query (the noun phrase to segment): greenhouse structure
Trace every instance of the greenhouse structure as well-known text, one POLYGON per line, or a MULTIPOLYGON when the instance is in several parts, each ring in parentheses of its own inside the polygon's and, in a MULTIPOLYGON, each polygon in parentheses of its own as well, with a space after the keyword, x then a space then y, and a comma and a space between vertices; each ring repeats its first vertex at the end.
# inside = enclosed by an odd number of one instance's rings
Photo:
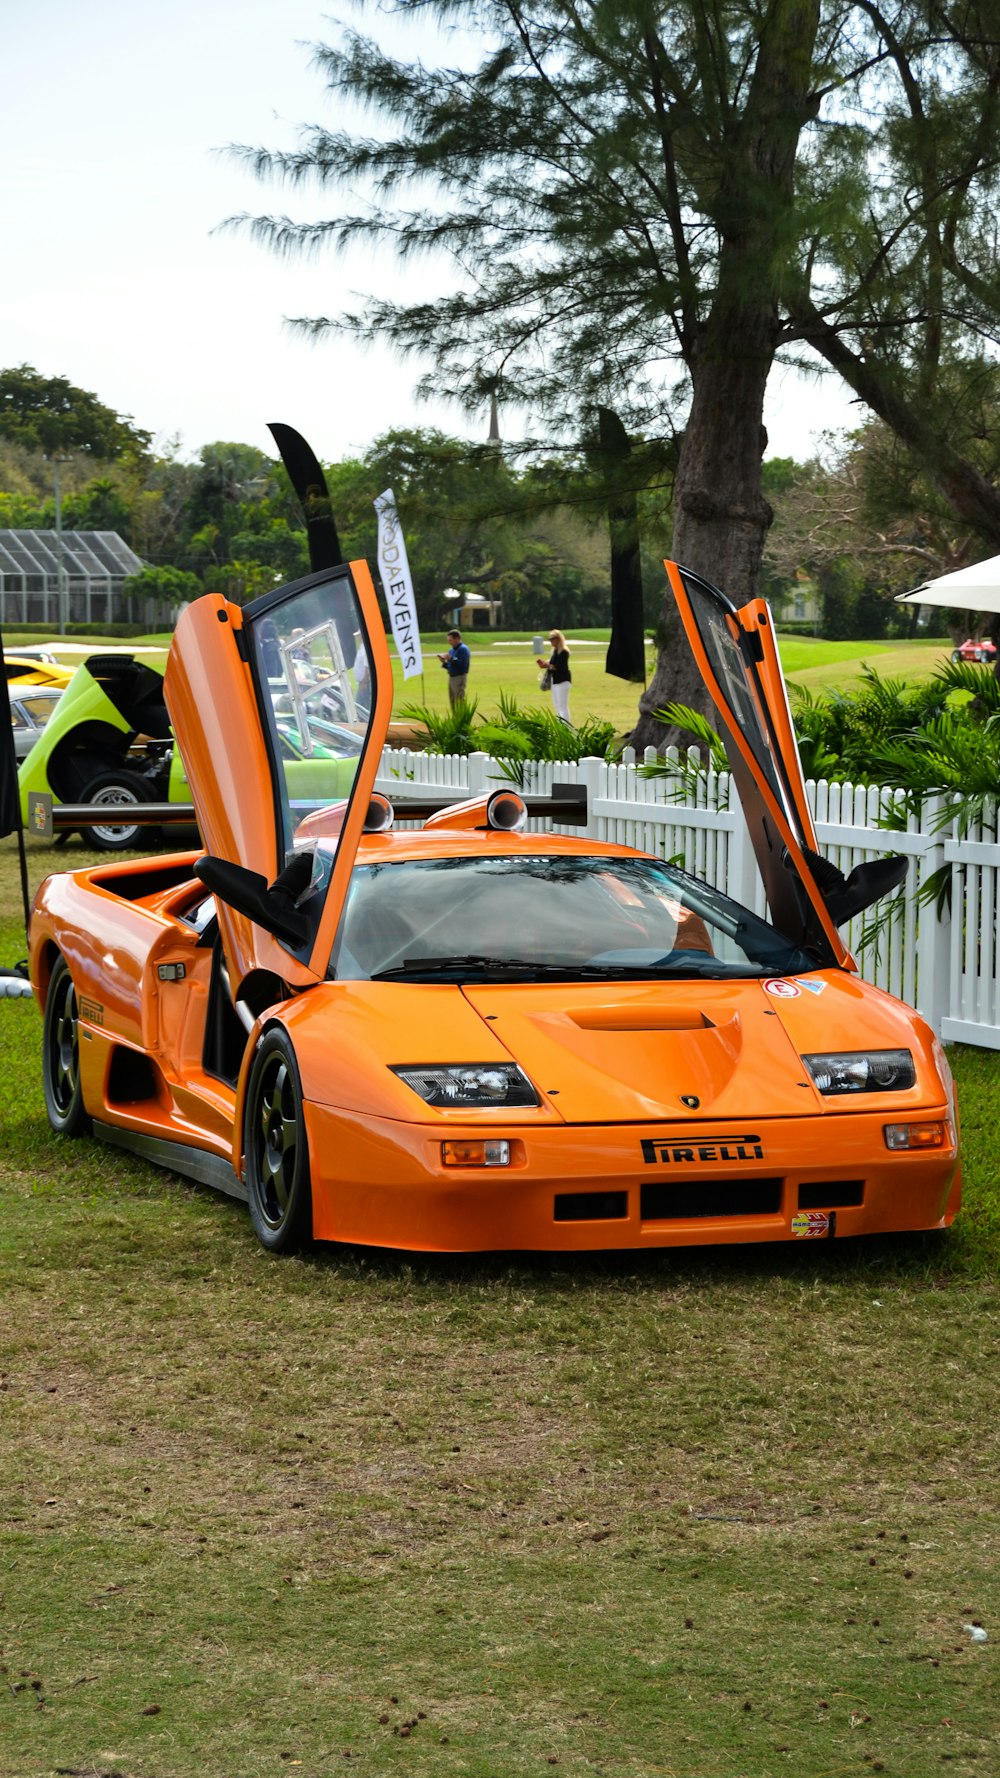
POLYGON ((145 564, 117 533, 78 530, 0 529, 0 625, 19 623, 53 624, 62 631, 71 623, 105 623, 132 619, 123 590, 124 579, 141 571, 145 564))

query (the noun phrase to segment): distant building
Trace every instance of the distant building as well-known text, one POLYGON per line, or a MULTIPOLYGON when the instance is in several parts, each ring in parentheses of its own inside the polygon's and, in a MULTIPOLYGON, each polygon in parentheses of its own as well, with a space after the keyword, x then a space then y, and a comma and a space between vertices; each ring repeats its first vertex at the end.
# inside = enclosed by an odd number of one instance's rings
POLYGON ((800 569, 795 572, 793 584, 780 593, 771 592, 769 596, 774 610, 775 619, 778 624, 794 624, 800 627, 818 626, 822 617, 822 602, 818 583, 805 571, 800 569))
POLYGON ((101 623, 127 620, 130 616, 122 590, 125 578, 141 571, 145 564, 116 533, 76 530, 0 529, 0 624, 20 623, 59 624, 60 554, 65 595, 65 621, 70 623, 89 622, 101 623))
POLYGON ((498 627, 502 620, 502 601, 474 592, 465 593, 455 588, 445 588, 442 597, 447 602, 443 619, 453 627, 461 629, 498 627))

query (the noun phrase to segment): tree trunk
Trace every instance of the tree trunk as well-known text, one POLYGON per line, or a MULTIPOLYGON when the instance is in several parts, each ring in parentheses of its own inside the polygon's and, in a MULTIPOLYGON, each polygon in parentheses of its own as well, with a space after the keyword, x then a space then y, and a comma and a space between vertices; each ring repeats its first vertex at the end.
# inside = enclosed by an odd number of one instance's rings
MULTIPOLYGON (((754 597, 766 533, 773 515, 761 489, 764 395, 779 336, 779 305, 789 242, 795 161, 801 130, 816 108, 811 96, 812 58, 819 19, 819 0, 771 0, 744 109, 727 134, 714 209, 719 241, 718 277, 710 314, 685 339, 685 353, 692 384, 692 401, 675 482, 674 558, 721 587, 737 605, 754 597)), ((657 720, 656 712, 670 701, 693 706, 712 719, 713 712, 683 635, 672 595, 667 588, 660 627, 658 663, 653 680, 641 699, 633 745, 662 747, 679 736, 657 720)))
MULTIPOLYGON (((695 367, 693 398, 676 477, 674 495, 675 519, 671 552, 674 559, 715 583, 740 605, 754 596, 766 533, 773 513, 761 494, 761 460, 766 441, 762 418, 764 393, 777 335, 776 314, 747 318, 743 352, 704 353, 695 367)), ((671 741, 688 739, 660 722, 655 714, 670 702, 689 705, 714 721, 714 710, 689 650, 671 592, 667 588, 659 626, 657 671, 639 703, 639 720, 631 738, 635 747, 664 747, 671 741)))

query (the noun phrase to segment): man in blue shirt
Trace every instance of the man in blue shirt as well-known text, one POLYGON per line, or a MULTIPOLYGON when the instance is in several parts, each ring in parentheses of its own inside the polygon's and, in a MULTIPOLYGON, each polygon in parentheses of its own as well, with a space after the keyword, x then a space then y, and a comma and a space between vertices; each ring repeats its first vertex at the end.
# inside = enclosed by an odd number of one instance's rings
POLYGON ((453 705, 465 698, 470 661, 470 652, 468 647, 462 640, 460 630, 454 629, 447 632, 447 638, 451 646, 447 654, 439 654, 438 659, 449 675, 449 702, 453 705))

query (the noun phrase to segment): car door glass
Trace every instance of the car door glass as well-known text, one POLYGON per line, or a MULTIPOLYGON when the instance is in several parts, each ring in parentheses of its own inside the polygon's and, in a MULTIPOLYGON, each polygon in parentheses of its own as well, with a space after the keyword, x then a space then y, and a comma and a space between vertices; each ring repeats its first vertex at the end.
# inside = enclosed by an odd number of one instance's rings
POLYGON ((286 857, 293 847, 298 827, 307 815, 350 800, 372 714, 373 670, 359 601, 348 569, 338 569, 331 575, 311 579, 257 601, 245 611, 244 622, 270 755, 276 792, 279 854, 286 857))
POLYGON ((799 825, 775 756, 775 752, 750 685, 752 666, 740 646, 735 615, 729 612, 717 591, 682 568, 681 575, 695 622, 711 668, 736 725, 744 737, 765 780, 796 833, 799 825))

